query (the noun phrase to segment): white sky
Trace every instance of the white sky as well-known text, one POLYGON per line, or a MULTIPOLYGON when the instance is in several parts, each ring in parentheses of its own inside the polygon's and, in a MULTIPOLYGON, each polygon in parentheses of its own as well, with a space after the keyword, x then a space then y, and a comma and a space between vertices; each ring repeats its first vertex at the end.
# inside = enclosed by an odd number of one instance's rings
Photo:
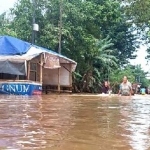
POLYGON ((17 0, 0 0, 0 14, 4 12, 5 11, 7 11, 10 7, 11 9, 16 1, 17 3, 17 0))
MULTIPOLYGON (((146 46, 141 46, 138 50, 137 54, 138 56, 135 60, 131 60, 131 64, 136 65, 137 64, 141 64, 142 68, 146 71, 149 71, 150 69, 149 65, 145 65, 147 64, 147 60, 146 62, 145 58, 147 54, 146 50, 146 46)), ((9 8, 13 7, 15 2, 17 2, 17 0, 0 0, 0 14, 4 12, 5 10, 6 12, 9 8)))
POLYGON ((141 45, 139 49, 138 48, 136 55, 137 53, 137 58, 134 60, 132 60, 130 61, 132 65, 141 64, 143 70, 148 71, 150 70, 150 67, 148 63, 147 65, 147 60, 144 58, 147 56, 147 52, 146 51, 147 47, 145 45, 141 45))

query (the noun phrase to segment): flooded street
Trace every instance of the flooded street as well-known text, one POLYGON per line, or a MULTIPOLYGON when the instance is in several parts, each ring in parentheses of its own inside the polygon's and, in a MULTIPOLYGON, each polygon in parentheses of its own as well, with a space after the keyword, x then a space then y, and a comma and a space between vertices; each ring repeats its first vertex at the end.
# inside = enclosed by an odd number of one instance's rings
POLYGON ((35 96, 31 97, 19 96, 4 96, 0 95, 0 149, 17 150, 31 149, 46 150, 150 150, 150 96, 136 96, 131 99, 119 97, 114 97, 110 98, 108 97, 72 95, 44 95, 40 97, 35 96))

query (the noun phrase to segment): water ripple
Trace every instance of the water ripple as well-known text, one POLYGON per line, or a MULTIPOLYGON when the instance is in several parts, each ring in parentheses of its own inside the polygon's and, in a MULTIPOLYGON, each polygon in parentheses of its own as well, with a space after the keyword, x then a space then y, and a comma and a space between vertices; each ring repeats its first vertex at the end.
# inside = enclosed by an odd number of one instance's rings
POLYGON ((136 96, 132 99, 115 98, 94 96, 89 96, 57 95, 46 95, 41 97, 35 96, 31 97, 25 96, 4 96, 0 95, 0 149, 17 150, 27 150, 31 149, 42 150, 108 150, 149 150, 150 146, 150 97, 142 97, 136 96))

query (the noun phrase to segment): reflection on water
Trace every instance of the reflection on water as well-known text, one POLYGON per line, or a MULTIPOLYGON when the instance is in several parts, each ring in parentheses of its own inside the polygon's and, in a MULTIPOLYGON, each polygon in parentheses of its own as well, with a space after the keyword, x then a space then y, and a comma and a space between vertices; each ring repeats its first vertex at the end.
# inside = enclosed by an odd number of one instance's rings
POLYGON ((122 113, 123 115, 126 114, 126 119, 122 119, 119 121, 123 124, 121 125, 125 124, 125 127, 126 131, 129 131, 129 134, 124 135, 127 137, 128 137, 130 145, 131 145, 134 150, 149 150, 150 148, 150 97, 148 96, 137 96, 133 98, 133 99, 126 107, 122 108, 122 113))
POLYGON ((24 149, 55 150, 150 150, 150 97, 135 97, 132 99, 123 99, 94 96, 53 95, 46 95, 42 97, 35 96, 31 97, 23 96, 0 96, 0 149, 11 149, 20 150, 24 149))

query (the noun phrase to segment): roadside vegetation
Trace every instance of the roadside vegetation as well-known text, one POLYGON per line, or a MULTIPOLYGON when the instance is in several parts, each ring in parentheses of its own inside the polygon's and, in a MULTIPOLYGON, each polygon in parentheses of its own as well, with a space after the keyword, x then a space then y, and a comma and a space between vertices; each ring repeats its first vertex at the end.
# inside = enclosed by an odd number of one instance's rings
MULTIPOLYGON (((26 41, 31 42, 32 26, 32 14, 35 7, 35 22, 40 26, 40 31, 36 33, 36 37, 35 44, 58 52, 59 42, 60 16, 60 6, 62 10, 62 26, 61 49, 61 54, 62 54, 74 60, 78 63, 76 70, 73 74, 73 88, 74 92, 90 92, 94 93, 99 92, 104 80, 109 80, 115 91, 116 90, 123 76, 127 75, 132 83, 139 82, 144 86, 149 86, 149 81, 146 77, 148 73, 143 71, 140 65, 132 66, 128 60, 136 58, 135 52, 143 42, 148 43, 150 33, 149 28, 150 18, 149 14, 150 10, 150 4, 149 0, 139 0, 135 1, 127 0, 122 1, 118 0, 63 0, 61 5, 61 0, 36 0, 35 6, 32 5, 31 0, 18 0, 14 7, 10 9, 10 13, 4 13, 0 15, 0 35, 10 35, 26 41)), ((150 54, 150 48, 146 49, 150 54)), ((148 54, 147 61, 150 57, 148 54)))

